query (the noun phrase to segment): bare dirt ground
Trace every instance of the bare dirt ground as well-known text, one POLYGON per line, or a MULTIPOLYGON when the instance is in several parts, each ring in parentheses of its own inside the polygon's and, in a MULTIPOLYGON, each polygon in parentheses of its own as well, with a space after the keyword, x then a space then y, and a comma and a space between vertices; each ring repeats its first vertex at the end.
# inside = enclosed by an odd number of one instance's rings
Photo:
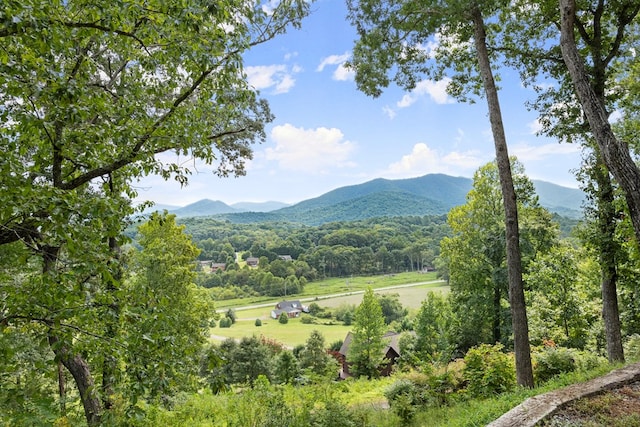
POLYGON ((551 427, 575 427, 579 426, 590 427, 623 427, 640 426, 640 382, 636 382, 589 397, 579 399, 563 407, 550 417, 539 423, 540 426, 551 427))

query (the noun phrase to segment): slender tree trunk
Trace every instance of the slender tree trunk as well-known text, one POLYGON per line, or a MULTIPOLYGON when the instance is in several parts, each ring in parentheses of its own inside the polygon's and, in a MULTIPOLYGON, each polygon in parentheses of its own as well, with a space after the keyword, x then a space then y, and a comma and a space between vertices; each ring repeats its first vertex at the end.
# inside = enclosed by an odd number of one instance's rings
POLYGON ((608 360, 612 362, 624 361, 624 355, 623 351, 617 294, 617 247, 614 239, 615 231, 615 220, 616 210, 614 204, 614 190, 608 172, 602 163, 602 160, 596 148, 596 162, 595 167, 591 174, 597 185, 596 194, 598 217, 597 221, 598 233, 598 244, 600 255, 599 260, 602 276, 601 287, 603 307, 602 312, 604 323, 608 360))
MULTIPOLYGON (((80 355, 73 355, 68 346, 59 339, 51 327, 48 332, 48 340, 50 347, 59 361, 71 374, 75 381, 83 404, 88 425, 91 427, 99 425, 102 411, 101 403, 96 391, 93 378, 90 372, 88 365, 80 355)), ((60 248, 53 246, 42 246, 40 249, 43 260, 43 275, 49 275, 54 271, 60 248)))
POLYGON ((574 26, 576 6, 574 0, 559 0, 561 19, 561 35, 560 42, 563 58, 573 82, 576 93, 588 122, 593 135, 607 167, 624 191, 636 237, 637 242, 640 243, 640 171, 630 154, 628 146, 624 142, 617 140, 608 121, 608 115, 604 106, 593 89, 583 61, 576 46, 574 35, 574 26))
POLYGON ((498 286, 494 285, 493 306, 493 320, 492 324, 493 336, 493 343, 501 342, 501 314, 502 310, 501 303, 501 294, 500 290, 498 286))
POLYGON ((487 99, 490 119, 493 134, 500 181, 502 189, 505 214, 506 238, 506 252, 509 287, 509 298, 512 318, 517 384, 526 387, 533 387, 534 383, 528 329, 528 324, 524 294, 521 257, 519 242, 519 228, 516 196, 511 171, 510 163, 495 80, 492 73, 486 42, 486 36, 483 18, 479 6, 475 3, 472 7, 472 14, 474 26, 474 38, 479 67, 487 99))
POLYGON ((66 416, 66 390, 64 372, 64 367, 62 363, 58 360, 57 367, 58 385, 58 389, 60 401, 59 403, 61 416, 66 416))
POLYGON ((48 336, 49 343, 55 355, 72 375, 77 385, 84 408, 86 420, 89 426, 98 426, 100 423, 100 418, 102 410, 101 402, 96 391, 95 384, 88 365, 84 359, 79 355, 73 355, 67 345, 59 341, 58 337, 54 333, 51 329, 48 336))

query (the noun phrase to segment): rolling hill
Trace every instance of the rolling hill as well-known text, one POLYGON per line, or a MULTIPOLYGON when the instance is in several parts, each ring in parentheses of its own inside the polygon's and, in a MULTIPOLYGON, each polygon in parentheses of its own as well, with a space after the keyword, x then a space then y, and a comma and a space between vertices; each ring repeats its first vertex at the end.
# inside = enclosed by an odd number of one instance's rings
MULTIPOLYGON (((395 180, 377 179, 356 185, 341 187, 315 198, 302 201, 292 206, 277 202, 267 202, 263 204, 240 203, 230 206, 220 201, 202 200, 193 204, 170 211, 180 217, 195 216, 215 216, 235 223, 247 223, 277 221, 293 222, 310 225, 317 225, 328 222, 339 221, 350 221, 375 217, 440 215, 445 214, 453 207, 465 203, 466 195, 472 186, 471 178, 453 177, 441 174, 430 174, 418 178, 395 180)), ((533 180, 534 184, 542 206, 557 214, 570 218, 579 218, 582 213, 582 205, 585 197, 582 191, 546 182, 533 180)))

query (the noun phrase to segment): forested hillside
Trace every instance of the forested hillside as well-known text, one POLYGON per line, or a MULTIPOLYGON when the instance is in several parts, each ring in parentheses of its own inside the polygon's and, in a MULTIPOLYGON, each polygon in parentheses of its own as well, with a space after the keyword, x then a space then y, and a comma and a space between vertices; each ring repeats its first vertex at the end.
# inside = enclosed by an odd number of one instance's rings
MULTIPOLYGON (((463 204, 472 184, 472 179, 438 174, 431 174, 416 178, 397 180, 377 179, 362 184, 338 188, 313 199, 305 200, 294 205, 277 209, 265 209, 265 205, 258 205, 260 210, 242 212, 219 201, 203 200, 182 208, 169 211, 180 217, 213 216, 236 223, 274 222, 279 221, 293 222, 308 225, 316 225, 337 221, 355 221, 370 218, 383 217, 406 216, 444 215, 453 207, 463 204)), ((542 181, 533 181, 541 205, 552 212, 568 218, 577 219, 582 218, 585 195, 582 191, 542 181)))

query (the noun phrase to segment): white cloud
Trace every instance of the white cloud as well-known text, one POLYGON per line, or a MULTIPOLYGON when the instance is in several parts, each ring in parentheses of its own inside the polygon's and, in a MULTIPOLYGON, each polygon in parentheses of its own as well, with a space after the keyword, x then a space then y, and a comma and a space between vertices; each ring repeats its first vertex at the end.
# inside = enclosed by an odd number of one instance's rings
POLYGON ((402 99, 397 104, 397 108, 405 108, 410 106, 416 102, 421 96, 428 96, 437 104, 449 104, 455 102, 446 92, 448 84, 450 83, 451 79, 445 78, 439 81, 425 80, 418 83, 414 89, 409 93, 404 95, 402 99))
POLYGON ((332 76, 334 80, 341 81, 343 81, 354 80, 355 76, 355 71, 352 69, 346 67, 343 63, 338 66, 334 72, 332 76))
POLYGON ((546 158, 579 153, 581 150, 579 144, 559 143, 550 143, 539 145, 531 145, 527 143, 520 143, 509 148, 510 155, 514 155, 522 162, 538 161, 548 159, 546 158))
POLYGON ((442 173, 456 175, 470 175, 481 165, 491 160, 486 158, 481 153, 473 151, 461 152, 455 151, 444 154, 431 148, 426 143, 418 143, 414 145, 411 153, 403 156, 400 160, 389 165, 384 175, 396 178, 413 177, 433 173, 442 173))
POLYGON ((527 126, 529 130, 532 135, 536 135, 540 132, 542 131, 543 127, 539 119, 535 119, 535 120, 527 124, 527 126))
POLYGON ((249 66, 245 68, 249 84, 259 90, 273 88, 273 94, 287 93, 295 84, 294 74, 303 70, 298 66, 294 66, 289 68, 285 65, 277 65, 254 66, 249 66))
POLYGON ((319 174, 326 173, 330 170, 343 167, 352 167, 356 165, 349 158, 355 149, 355 144, 345 139, 343 133, 338 129, 321 127, 314 129, 298 128, 290 124, 273 127, 271 137, 276 144, 275 148, 267 148, 264 153, 267 160, 277 161, 282 169, 308 172, 312 174, 319 174))
POLYGON ((388 106, 384 106, 383 108, 383 112, 391 119, 394 119, 397 114, 395 110, 392 108, 388 106))
POLYGON ((351 53, 347 52, 341 55, 331 55, 322 59, 321 63, 320 63, 315 71, 322 72, 326 66, 331 65, 340 65, 347 61, 351 53))
POLYGON ((333 80, 342 81, 353 80, 355 75, 355 71, 347 68, 344 64, 349 59, 351 55, 348 51, 341 55, 331 55, 322 59, 321 62, 316 69, 317 72, 322 72, 328 66, 337 66, 332 75, 333 80))

